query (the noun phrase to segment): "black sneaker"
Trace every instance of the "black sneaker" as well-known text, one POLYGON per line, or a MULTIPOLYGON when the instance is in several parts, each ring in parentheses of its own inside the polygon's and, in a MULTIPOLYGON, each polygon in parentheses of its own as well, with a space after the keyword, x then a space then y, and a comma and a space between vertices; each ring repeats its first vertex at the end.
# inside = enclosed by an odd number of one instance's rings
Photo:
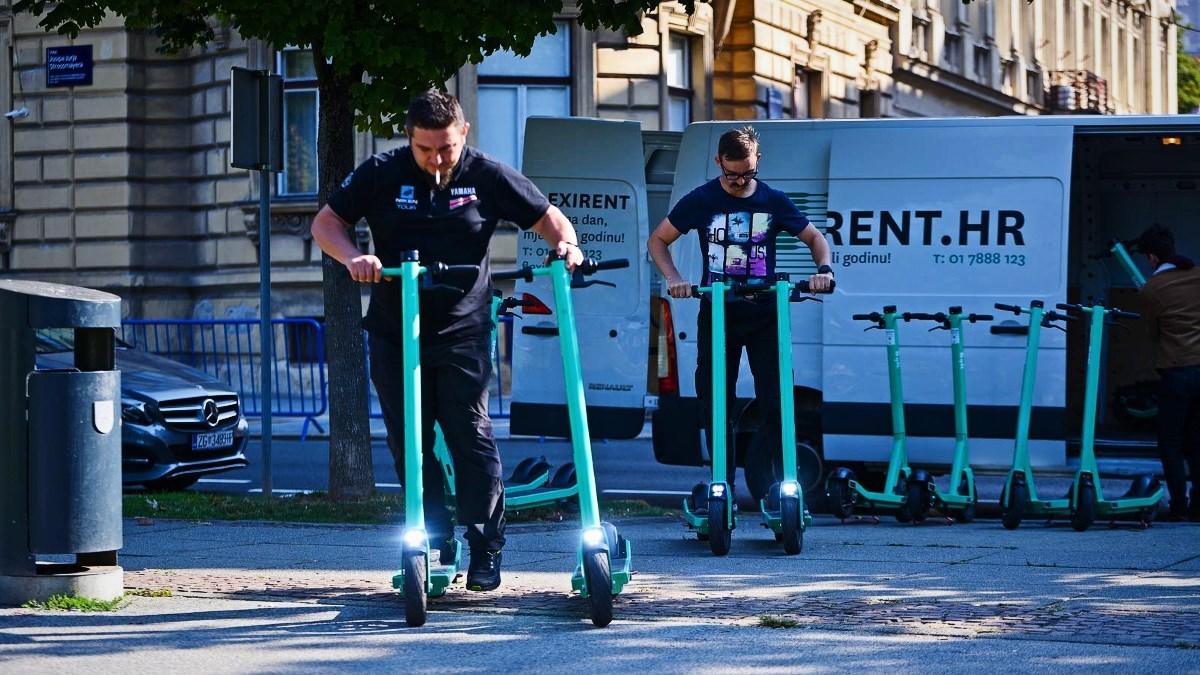
POLYGON ((449 565, 454 562, 456 542, 452 537, 440 543, 437 547, 430 550, 430 560, 431 564, 449 565))
POLYGON ((499 587, 501 580, 500 568, 502 555, 500 551, 490 552, 472 552, 468 570, 466 586, 469 591, 492 591, 499 587))

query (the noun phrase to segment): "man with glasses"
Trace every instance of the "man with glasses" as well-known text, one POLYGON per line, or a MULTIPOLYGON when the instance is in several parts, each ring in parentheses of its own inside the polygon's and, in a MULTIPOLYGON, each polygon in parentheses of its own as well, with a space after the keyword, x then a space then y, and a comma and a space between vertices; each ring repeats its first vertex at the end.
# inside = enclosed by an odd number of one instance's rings
MULTIPOLYGON (((719 139, 715 161, 721 175, 696 188, 679 200, 649 238, 648 251, 664 278, 670 297, 687 298, 691 293, 691 282, 680 275, 668 248, 687 232, 697 232, 704 263, 700 285, 708 285, 716 280, 770 283, 776 270, 776 237, 783 231, 805 243, 819 269, 809 280, 812 291, 829 290, 833 276, 829 246, 824 237, 783 193, 756 179, 760 155, 757 134, 750 125, 725 132, 719 139)), ((726 303, 726 341, 727 403, 733 403, 741 353, 745 348, 754 382, 755 395, 772 448, 781 446, 781 416, 776 309, 773 293, 752 294, 726 303)), ((696 387, 701 419, 710 456, 712 448, 711 302, 704 297, 698 314, 696 387)), ((737 460, 731 456, 727 481, 733 486, 737 460)), ((727 413, 726 439, 730 438, 733 416, 727 413)))

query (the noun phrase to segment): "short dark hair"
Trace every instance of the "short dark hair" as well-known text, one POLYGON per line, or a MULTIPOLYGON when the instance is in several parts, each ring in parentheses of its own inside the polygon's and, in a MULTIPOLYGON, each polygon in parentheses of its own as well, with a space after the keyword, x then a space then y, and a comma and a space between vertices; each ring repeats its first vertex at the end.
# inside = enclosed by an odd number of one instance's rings
POLYGON ((1137 243, 1139 253, 1154 255, 1160 259, 1165 259, 1175 254, 1175 242, 1172 232, 1159 224, 1153 224, 1140 234, 1137 243))
POLYGON ((411 138, 414 128, 437 130, 445 129, 453 125, 460 127, 464 126, 465 120, 461 106, 455 97, 447 93, 431 89, 413 98, 408 108, 405 126, 406 134, 411 138))
POLYGON ((757 152, 758 144, 758 136, 752 125, 745 126, 727 131, 720 138, 718 144, 718 156, 724 159, 736 161, 744 160, 757 152))

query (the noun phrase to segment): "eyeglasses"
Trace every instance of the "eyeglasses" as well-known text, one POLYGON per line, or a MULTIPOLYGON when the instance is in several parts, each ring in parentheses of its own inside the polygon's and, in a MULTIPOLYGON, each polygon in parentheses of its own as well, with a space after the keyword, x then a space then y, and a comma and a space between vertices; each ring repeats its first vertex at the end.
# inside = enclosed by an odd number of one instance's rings
POLYGON ((759 171, 753 170, 740 173, 729 172, 725 167, 722 160, 718 157, 718 162, 725 179, 730 182, 738 181, 747 182, 754 179, 759 171))

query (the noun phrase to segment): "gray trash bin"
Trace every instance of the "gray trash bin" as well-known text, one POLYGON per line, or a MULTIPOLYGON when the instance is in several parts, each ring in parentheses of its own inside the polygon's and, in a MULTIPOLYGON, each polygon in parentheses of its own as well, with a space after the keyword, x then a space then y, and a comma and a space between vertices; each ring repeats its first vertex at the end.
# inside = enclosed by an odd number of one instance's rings
POLYGON ((15 604, 60 593, 75 593, 99 598, 118 597, 123 591, 121 570, 116 565, 116 552, 122 545, 120 397, 120 373, 115 370, 115 330, 120 324, 120 297, 85 288, 30 281, 0 280, 0 343, 6 347, 0 358, 0 604, 15 604), (74 369, 36 370, 36 331, 43 329, 66 329, 74 334, 74 369), (73 555, 75 563, 38 559, 39 555, 73 555))

